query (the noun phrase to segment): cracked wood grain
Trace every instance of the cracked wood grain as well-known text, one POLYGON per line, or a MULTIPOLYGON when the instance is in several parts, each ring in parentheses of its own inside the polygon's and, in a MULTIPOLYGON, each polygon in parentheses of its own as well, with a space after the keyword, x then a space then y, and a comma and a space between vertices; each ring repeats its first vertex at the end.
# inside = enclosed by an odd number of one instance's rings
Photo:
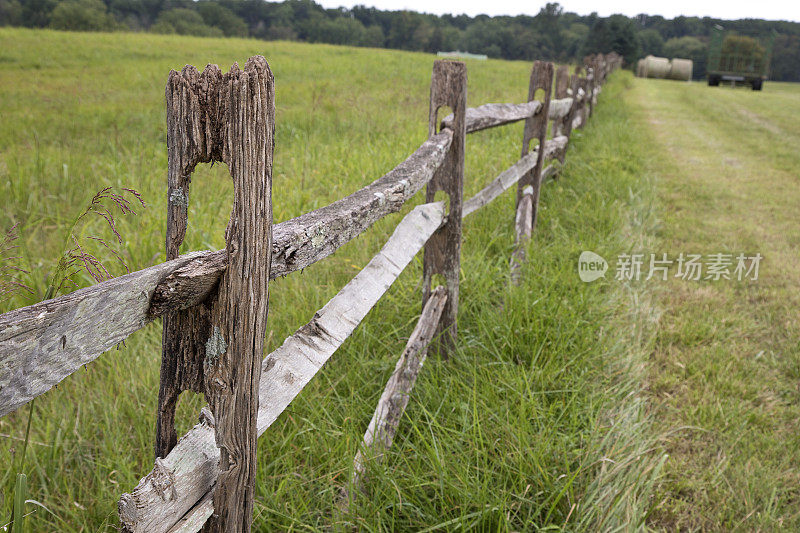
MULTIPOLYGON (((252 524, 255 489, 258 389, 268 309, 268 287, 272 246, 272 213, 271 194, 275 120, 274 79, 265 58, 254 55, 241 70, 236 63, 224 75, 216 65, 208 65, 201 75, 192 65, 170 73, 167 84, 168 208, 166 250, 168 258, 177 257, 186 231, 189 188, 192 173, 198 163, 219 161, 227 164, 234 186, 233 205, 225 236, 228 263, 213 293, 199 305, 165 314, 155 447, 157 472, 169 472, 162 460, 177 443, 174 425, 175 406, 181 391, 188 390, 204 393, 214 422, 215 443, 218 450, 217 476, 212 497, 214 512, 202 529, 207 532, 250 532, 252 524)), ((160 484, 169 486, 174 498, 174 478, 159 476, 160 484)))
POLYGON ((0 417, 10 413, 39 395, 45 393, 68 376, 152 321, 147 312, 155 289, 173 272, 193 262, 200 254, 194 253, 88 287, 60 297, 8 312, 0 316, 0 417))
MULTIPOLYGON (((566 65, 561 65, 556 69, 554 82, 555 86, 554 91, 555 102, 559 99, 567 98, 571 95, 569 70, 566 65)), ((553 121, 552 130, 552 136, 555 137, 562 134, 564 119, 563 114, 561 117, 550 119, 553 121)), ((572 101, 566 110, 565 115, 569 113, 572 106, 572 101)))
POLYGON ((515 221, 515 230, 516 238, 510 261, 511 279, 513 284, 518 285, 521 279, 521 268, 526 259, 525 243, 529 240, 532 233, 533 187, 529 185, 524 191, 521 199, 517 206, 515 221))

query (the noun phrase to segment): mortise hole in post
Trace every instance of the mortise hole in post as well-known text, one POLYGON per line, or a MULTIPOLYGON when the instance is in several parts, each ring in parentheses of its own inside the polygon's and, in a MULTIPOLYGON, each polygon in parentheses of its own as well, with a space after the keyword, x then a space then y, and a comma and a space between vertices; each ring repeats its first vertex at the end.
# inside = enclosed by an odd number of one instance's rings
POLYGON ((453 111, 451 107, 444 105, 437 108, 435 126, 436 124, 436 133, 440 133, 442 128, 442 121, 449 116, 452 120, 453 111))
POLYGON ((445 208, 445 213, 449 215, 450 209, 450 195, 443 190, 439 190, 435 192, 433 201, 436 202, 443 201, 445 208))
POLYGON ((534 95, 534 99, 539 101, 540 102, 544 102, 546 94, 545 90, 543 88, 539 88, 535 91, 534 95))
POLYGON ((436 287, 438 286, 447 287, 448 285, 446 278, 442 274, 438 273, 434 273, 431 277, 431 286, 436 287))
POLYGON ((230 215, 234 197, 234 186, 228 166, 224 163, 217 161, 212 164, 201 163, 196 166, 192 174, 192 183, 188 208, 188 221, 186 235, 181 246, 181 253, 186 253, 193 250, 201 250, 226 248, 225 232, 230 215), (209 224, 209 220, 215 221, 209 224))
POLYGON ((176 401, 175 420, 175 428, 178 435, 183 435, 198 423, 197 414, 206 403, 203 395, 190 390, 184 390, 178 396, 176 401))
POLYGON ((529 142, 528 149, 528 153, 533 152, 533 151, 538 149, 539 145, 539 139, 537 138, 532 138, 529 142))

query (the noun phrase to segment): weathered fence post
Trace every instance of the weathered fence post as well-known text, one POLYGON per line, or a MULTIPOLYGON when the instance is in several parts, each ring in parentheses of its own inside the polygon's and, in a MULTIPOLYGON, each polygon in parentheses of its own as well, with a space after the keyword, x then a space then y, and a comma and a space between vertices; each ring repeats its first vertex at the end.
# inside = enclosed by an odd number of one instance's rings
POLYGON ((537 114, 526 119, 524 127, 522 149, 521 153, 523 157, 529 153, 531 140, 538 139, 538 152, 536 166, 520 178, 517 189, 516 231, 516 241, 511 260, 512 281, 518 282, 518 269, 525 260, 525 243, 529 238, 535 226, 541 181, 541 173, 543 165, 550 103, 553 81, 554 66, 551 62, 535 61, 532 69, 529 87, 528 101, 534 100, 539 89, 543 90, 542 106, 537 114))
MULTIPOLYGON (((561 99, 569 97, 570 82, 570 78, 567 66, 563 65, 556 70, 555 79, 555 99, 561 99)), ((563 119, 553 121, 552 136, 556 137, 563 134, 565 123, 563 119)), ((563 154, 558 158, 563 163, 563 154)))
POLYGON ((438 124, 437 113, 442 106, 449 106, 453 113, 452 129, 453 139, 443 164, 437 169, 426 189, 426 202, 434 202, 437 191, 442 191, 449 196, 449 207, 445 224, 437 231, 425 245, 423 268, 423 308, 432 294, 433 275, 439 274, 443 276, 447 294, 447 299, 436 332, 434 343, 440 354, 445 357, 455 348, 457 337, 457 317, 459 294, 460 257, 462 234, 462 212, 465 146, 466 132, 467 72, 464 62, 438 60, 434 62, 431 82, 429 113, 429 137, 437 133, 438 124))
POLYGON ((586 122, 586 109, 587 91, 588 83, 587 78, 583 76, 584 69, 580 66, 576 66, 574 72, 574 76, 576 79, 576 87, 574 90, 574 97, 576 98, 577 105, 573 119, 578 118, 579 120, 579 128, 583 128, 586 122))
MULTIPOLYGON (((574 74, 569 77, 569 88, 573 101, 569 111, 563 119, 560 131, 560 134, 570 138, 573 127, 573 123, 580 110, 580 103, 578 99, 579 95, 580 79, 577 74, 574 74)), ((566 149, 558 155, 559 162, 563 164, 565 159, 566 149)))
POLYGON ((585 122, 593 115, 594 93, 594 88, 596 84, 596 74, 594 66, 594 55, 589 55, 584 58, 584 64, 586 72, 587 88, 586 87, 587 97, 585 106, 586 114, 585 122))
POLYGON ((205 531, 251 531, 256 461, 258 390, 268 308, 268 283, 271 264, 272 234, 271 180, 274 137, 274 80, 265 58, 255 55, 241 70, 236 64, 224 75, 216 65, 208 65, 202 74, 188 64, 180 73, 171 71, 167 85, 168 202, 167 259, 176 258, 186 233, 190 176, 198 163, 221 161, 228 166, 234 185, 233 209, 225 234, 228 265, 216 288, 206 300, 192 308, 165 314, 155 456, 164 458, 175 445, 174 413, 178 397, 184 389, 204 393, 209 405, 220 455, 218 476, 213 496, 214 513, 204 527, 205 531))

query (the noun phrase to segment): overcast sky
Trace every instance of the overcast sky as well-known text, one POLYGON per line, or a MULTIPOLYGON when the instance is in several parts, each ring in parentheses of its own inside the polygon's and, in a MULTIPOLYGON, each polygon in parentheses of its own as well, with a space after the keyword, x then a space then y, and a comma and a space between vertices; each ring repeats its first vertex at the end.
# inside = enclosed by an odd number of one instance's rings
MULTIPOLYGON (((599 2, 595 0, 564 0, 561 4, 565 11, 586 15, 594 11, 603 16, 620 13, 630 16, 642 13, 673 18, 680 15, 691 16, 707 16, 725 19, 756 18, 771 20, 783 20, 800 21, 800 2, 793 0, 726 1, 722 0, 679 0, 663 1, 610 0, 599 2)), ((385 0, 316 0, 327 8, 343 6, 350 7, 361 4, 387 10, 400 10, 404 9, 441 15, 446 13, 457 14, 465 13, 471 16, 480 14, 497 15, 515 15, 524 14, 535 15, 546 2, 538 0, 518 1, 508 0, 385 0)))

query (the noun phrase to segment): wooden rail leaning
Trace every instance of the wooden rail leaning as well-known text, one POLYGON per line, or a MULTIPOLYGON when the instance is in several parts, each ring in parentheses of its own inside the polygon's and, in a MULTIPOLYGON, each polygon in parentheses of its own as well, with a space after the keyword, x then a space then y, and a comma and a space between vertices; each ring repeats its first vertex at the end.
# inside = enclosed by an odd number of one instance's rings
MULTIPOLYGON (((556 99, 551 100, 553 64, 536 62, 532 72, 528 103, 466 107, 466 70, 462 62, 436 61, 432 78, 428 139, 410 157, 378 180, 343 199, 280 224, 271 225, 270 183, 274 118, 272 77, 265 59, 257 57, 223 75, 214 65, 201 74, 191 67, 171 74, 168 86, 169 168, 167 262, 48 301, 0 315, 0 417, 45 391, 158 316, 166 315, 155 467, 132 492, 119 499, 122 527, 129 531, 248 531, 251 519, 256 437, 265 431, 354 330, 418 251, 425 247, 423 317, 427 317, 419 340, 440 339, 437 350, 444 355, 455 346, 462 219, 518 183, 517 250, 523 250, 523 238, 532 231, 541 183, 558 172, 558 162, 543 168, 545 160, 563 160, 572 127, 582 127, 609 71, 620 66, 620 56, 589 56, 585 63, 592 80, 577 75, 567 79, 562 68, 556 77, 556 99), (307 324, 260 361, 267 311, 267 280, 304 268, 328 256, 385 215, 396 211, 427 184, 426 203, 414 209, 402 220, 380 253, 307 324), (224 161, 231 166, 235 195, 225 250, 177 255, 187 225, 188 178, 197 162, 224 161), (470 200, 462 201, 465 134, 525 119, 522 157, 470 200), (201 410, 200 423, 176 443, 172 422, 174 398, 185 388, 204 392, 211 407, 201 410), (254 318, 245 329, 231 327, 232 313, 254 318), (437 110, 447 104, 455 113, 441 121, 437 132, 437 110), (234 221, 248 215, 255 204, 259 215, 246 224, 234 221), (449 205, 433 201, 438 189, 449 195, 449 205), (430 290, 436 274, 442 274, 444 288, 430 290), (243 145, 256 146, 257 157, 240 153, 243 145), (548 119, 554 122, 554 139, 545 140, 548 119), (242 381, 229 373, 233 365, 243 370, 242 381), (256 298, 235 297, 244 288, 256 298), (539 142, 535 150, 528 147, 534 137, 539 142), (538 89, 545 91, 543 100, 536 99, 538 89)), ((356 477, 364 475, 365 463, 356 462, 356 477)), ((400 386, 409 392, 417 375, 400 386)), ((394 435, 396 419, 385 430, 394 435)), ((414 355, 421 364, 424 350, 414 355)), ((382 438, 385 449, 392 439, 382 438)))
MULTIPOLYGON (((355 455, 351 485, 359 491, 364 491, 364 480, 368 460, 379 461, 385 451, 391 447, 401 418, 408 404, 411 392, 426 358, 428 345, 433 338, 438 325, 447 296, 445 288, 439 285, 431 294, 396 366, 386 385, 364 436, 362 447, 355 455)), ((349 497, 346 489, 341 496, 346 507, 349 497)))

